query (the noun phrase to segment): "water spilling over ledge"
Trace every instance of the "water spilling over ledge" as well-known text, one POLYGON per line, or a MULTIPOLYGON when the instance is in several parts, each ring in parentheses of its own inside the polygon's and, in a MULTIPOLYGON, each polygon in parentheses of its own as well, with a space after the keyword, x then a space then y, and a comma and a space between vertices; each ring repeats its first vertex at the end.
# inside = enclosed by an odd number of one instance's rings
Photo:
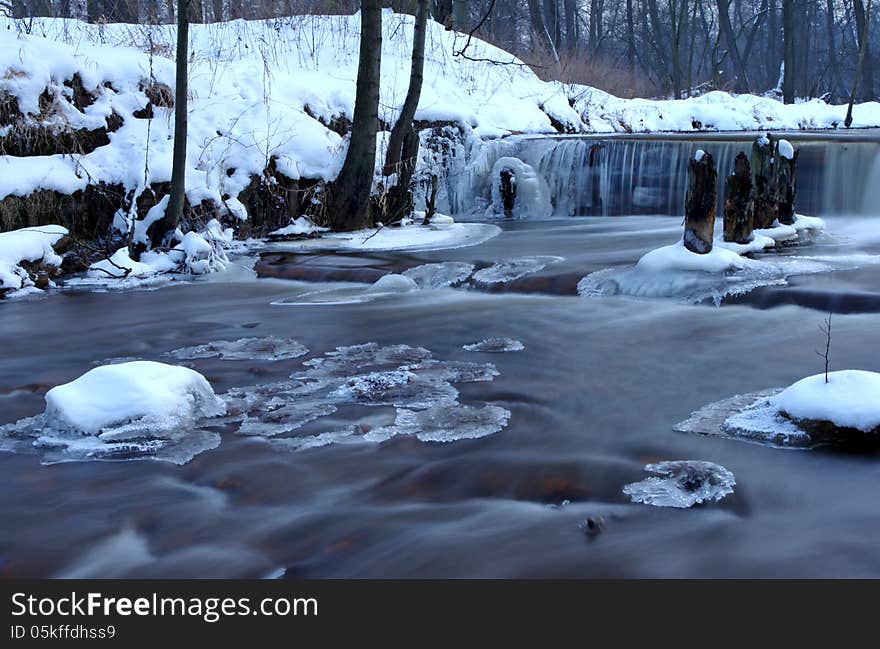
MULTIPOLYGON (((687 161, 698 148, 707 151, 717 162, 720 176, 733 172, 733 158, 741 151, 748 151, 756 133, 673 134, 600 136, 517 136, 474 144, 466 161, 458 162, 448 172, 445 208, 454 214, 505 214, 499 193, 500 171, 523 176, 525 187, 516 186, 527 206, 513 216, 587 216, 610 216, 636 214, 681 215, 684 203, 687 161)), ((805 214, 876 214, 880 209, 880 132, 868 130, 849 133, 783 133, 800 151, 798 177, 798 207, 805 214)))

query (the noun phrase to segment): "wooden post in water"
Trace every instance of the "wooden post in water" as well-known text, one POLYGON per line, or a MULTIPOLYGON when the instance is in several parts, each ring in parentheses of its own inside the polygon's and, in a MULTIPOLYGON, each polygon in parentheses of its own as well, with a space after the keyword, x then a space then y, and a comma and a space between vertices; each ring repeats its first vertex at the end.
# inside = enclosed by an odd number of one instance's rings
POLYGON ((507 217, 512 217, 516 198, 516 178, 513 172, 507 168, 503 168, 500 172, 500 192, 504 215, 507 217))
POLYGON ((774 167, 773 163, 774 149, 771 135, 767 134, 766 136, 760 136, 753 142, 751 157, 751 171, 752 177, 751 200, 753 207, 753 228, 758 229, 770 228, 777 217, 777 202, 774 195, 774 167))
POLYGON ((684 246, 693 253, 704 254, 712 250, 716 209, 717 193, 716 187, 717 173, 716 167, 711 155, 699 149, 688 163, 688 185, 685 203, 684 246))
POLYGON ((798 153, 787 140, 780 140, 776 143, 774 156, 776 169, 775 180, 775 188, 777 208, 777 217, 780 223, 790 225, 795 222, 796 169, 798 153))
POLYGON ((749 160, 745 153, 740 152, 736 157, 734 163, 734 172, 725 179, 723 214, 724 241, 741 244, 747 243, 752 239, 753 221, 753 205, 751 201, 752 180, 749 160))

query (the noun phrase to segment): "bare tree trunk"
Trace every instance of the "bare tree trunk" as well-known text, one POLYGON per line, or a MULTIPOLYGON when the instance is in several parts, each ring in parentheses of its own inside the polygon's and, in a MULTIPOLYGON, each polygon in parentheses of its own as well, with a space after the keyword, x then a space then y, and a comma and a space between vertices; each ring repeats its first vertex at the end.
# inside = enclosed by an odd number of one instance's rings
POLYGON ((626 27, 627 49, 627 63, 629 71, 632 75, 635 71, 635 32, 634 23, 633 0, 626 0, 626 27))
POLYGON ((469 22, 469 2, 466 0, 453 0, 452 4, 453 16, 453 28, 458 31, 467 31, 469 22))
POLYGON ((559 57, 551 37, 547 29, 543 14, 539 0, 528 0, 529 12, 534 32, 543 45, 550 54, 554 62, 555 70, 555 76, 559 78, 559 57))
POLYGON ((740 54, 735 35, 730 21, 729 8, 730 0, 717 0, 717 4, 719 15, 719 24, 732 60, 736 75, 735 88, 737 92, 744 93, 749 93, 749 84, 745 66, 740 54))
POLYGON ((784 69, 783 84, 783 97, 784 103, 789 104, 794 103, 795 99, 795 83, 796 75, 795 62, 796 58, 795 41, 795 9, 794 4, 795 0, 782 0, 783 14, 784 51, 783 60, 784 69))
MULTIPOLYGON (((847 112, 844 123, 847 128, 851 126, 853 121, 852 112, 860 81, 864 75, 864 68, 867 51, 867 42, 868 40, 867 33, 860 34, 860 41, 859 58, 856 73, 854 78, 853 85, 848 104, 847 112)), ((867 8, 866 17, 863 26, 866 31, 869 23, 871 7, 871 1, 869 0, 867 8)))
POLYGON ((565 21, 566 49, 571 54, 576 53, 578 46, 578 25, 577 0, 564 0, 563 6, 565 21))
POLYGON ((853 10, 856 22, 857 34, 860 52, 859 59, 860 80, 861 96, 863 100, 871 100, 875 99, 874 82, 874 75, 869 43, 870 39, 870 10, 871 1, 868 0, 867 12, 862 0, 853 0, 853 10))
POLYGON ((406 133, 412 129, 412 123, 419 103, 423 81, 425 45, 429 7, 429 0, 418 0, 415 20, 413 46, 411 58, 411 68, 409 86, 400 114, 390 134, 384 168, 384 175, 394 174, 401 161, 403 143, 406 133))
POLYGON ((185 201, 185 187, 188 93, 187 87, 188 57, 189 0, 178 0, 177 11, 176 73, 175 82, 175 119, 170 199, 163 218, 151 226, 150 237, 153 249, 159 247, 175 231, 182 219, 185 201))
POLYGON ((379 119, 378 112, 382 35, 381 4, 380 0, 361 0, 361 27, 359 61, 355 107, 349 146, 341 172, 329 190, 328 206, 329 222, 333 229, 339 231, 357 230, 371 225, 370 195, 372 187, 379 119))
POLYGON ((837 58, 837 51, 835 35, 834 8, 834 0, 826 0, 826 21, 828 44, 829 68, 829 82, 830 102, 833 102, 839 91, 839 64, 837 58))

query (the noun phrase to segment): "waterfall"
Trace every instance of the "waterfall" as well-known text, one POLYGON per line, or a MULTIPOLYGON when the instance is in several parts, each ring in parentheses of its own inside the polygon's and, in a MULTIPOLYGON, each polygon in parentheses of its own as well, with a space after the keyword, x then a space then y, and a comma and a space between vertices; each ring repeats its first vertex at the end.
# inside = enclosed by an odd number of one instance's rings
MULTIPOLYGON (((551 137, 519 136, 483 142, 474 147, 458 169, 451 170, 447 178, 448 209, 457 214, 497 213, 493 198, 498 180, 492 173, 499 159, 513 157, 532 169, 548 186, 554 216, 653 214, 680 215, 683 211, 688 160, 698 148, 712 154, 718 167, 720 180, 733 171, 733 159, 741 151, 750 152, 752 134, 731 134, 728 139, 723 136, 649 136, 607 137, 585 136, 551 137)), ((805 214, 880 214, 880 140, 875 139, 798 133, 786 135, 800 151, 798 163, 797 208, 805 214)), ((719 215, 722 186, 719 181, 719 215)))

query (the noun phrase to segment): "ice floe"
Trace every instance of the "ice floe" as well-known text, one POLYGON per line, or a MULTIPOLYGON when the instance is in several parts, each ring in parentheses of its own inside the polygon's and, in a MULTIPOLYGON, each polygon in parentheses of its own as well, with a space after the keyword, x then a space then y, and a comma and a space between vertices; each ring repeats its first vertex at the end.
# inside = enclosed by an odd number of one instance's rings
POLYGON ((510 412, 490 404, 478 406, 458 403, 459 393, 453 384, 493 380, 499 374, 494 365, 433 359, 427 349, 402 345, 381 346, 374 343, 339 348, 304 363, 305 369, 294 373, 289 380, 243 388, 235 388, 223 395, 230 413, 222 422, 236 426, 240 434, 271 438, 274 447, 290 450, 301 450, 339 443, 385 441, 397 435, 409 435, 423 441, 450 441, 480 437, 500 431, 508 423, 510 412), (373 426, 350 409, 357 406, 393 408, 393 422, 386 419, 373 426), (311 434, 293 434, 308 423, 334 413, 333 430, 311 434), (347 417, 351 418, 348 425, 339 425, 347 417))
POLYGON ((464 350, 473 352, 494 353, 516 352, 524 350, 525 346, 520 341, 505 337, 493 337, 471 344, 462 345, 464 350))
POLYGON ((633 502, 662 507, 685 508, 706 502, 718 501, 732 493, 735 482, 734 475, 724 467, 710 462, 690 461, 668 461, 645 465, 645 471, 656 474, 638 482, 628 484, 623 487, 623 493, 629 496, 633 502))
POLYGON ((475 268, 473 264, 462 262, 442 262, 421 265, 407 270, 402 274, 415 282, 420 289, 427 290, 443 288, 461 283, 468 279, 473 273, 475 268))
POLYGON ((478 282, 484 284, 506 283, 543 270, 546 266, 563 261, 564 257, 552 256, 528 256, 499 261, 489 267, 479 270, 472 277, 478 282))
POLYGON ((214 357, 218 357, 224 360, 281 360, 297 358, 306 355, 309 351, 305 346, 293 339, 270 336, 262 337, 241 338, 237 340, 215 341, 199 345, 177 349, 165 354, 178 359, 200 359, 214 357))

